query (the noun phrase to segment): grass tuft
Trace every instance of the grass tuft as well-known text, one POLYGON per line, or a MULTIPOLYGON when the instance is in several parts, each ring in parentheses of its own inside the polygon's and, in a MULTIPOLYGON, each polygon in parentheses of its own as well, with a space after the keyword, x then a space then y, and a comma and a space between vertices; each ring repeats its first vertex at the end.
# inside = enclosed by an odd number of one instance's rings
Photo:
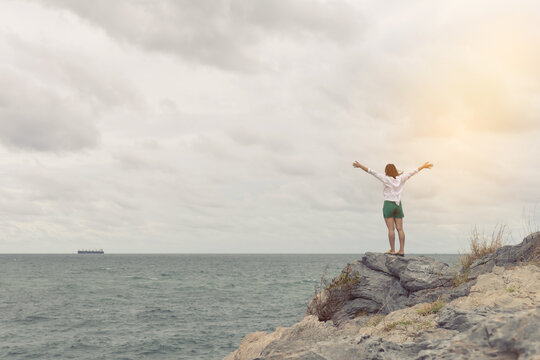
POLYGON ((440 311, 446 304, 439 298, 438 297, 437 300, 429 304, 427 304, 421 308, 422 309, 417 310, 418 314, 425 316, 427 315, 434 314, 440 311))
POLYGON ((538 203, 536 203, 533 208, 531 207, 527 209, 525 208, 523 209, 523 213, 522 220, 524 229, 526 234, 531 234, 540 231, 540 224, 538 224, 536 220, 537 216, 537 211, 538 203))
POLYGON ((385 326, 383 330, 386 331, 390 331, 397 327, 397 326, 401 325, 405 326, 414 324, 413 323, 413 322, 409 320, 401 320, 403 321, 393 322, 385 325, 385 326))
POLYGON ((469 281, 469 277, 468 279, 469 274, 469 270, 470 269, 466 268, 461 272, 456 274, 453 279, 453 285, 454 287, 458 287, 460 285, 469 281))
POLYGON ((470 252, 465 254, 460 254, 460 263, 466 271, 474 261, 483 257, 488 254, 493 253, 503 246, 503 237, 506 232, 506 225, 500 225, 495 227, 489 239, 484 233, 479 233, 475 225, 471 233, 469 245, 470 247, 470 252))
POLYGON ((380 315, 376 315, 366 324, 369 326, 371 326, 376 327, 384 318, 384 316, 380 315))

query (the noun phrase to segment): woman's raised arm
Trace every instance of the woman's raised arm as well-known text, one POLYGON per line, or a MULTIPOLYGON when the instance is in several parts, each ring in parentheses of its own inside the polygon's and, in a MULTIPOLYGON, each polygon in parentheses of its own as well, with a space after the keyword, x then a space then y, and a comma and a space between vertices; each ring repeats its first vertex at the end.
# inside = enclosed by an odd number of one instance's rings
POLYGON ((433 166, 433 164, 428 162, 425 162, 423 165, 418 168, 418 171, 422 171, 421 170, 426 168, 427 169, 431 169, 433 166))
POLYGON ((357 168, 361 168, 365 171, 368 172, 368 168, 365 166, 361 164, 357 161, 356 161, 353 163, 353 167, 357 168))

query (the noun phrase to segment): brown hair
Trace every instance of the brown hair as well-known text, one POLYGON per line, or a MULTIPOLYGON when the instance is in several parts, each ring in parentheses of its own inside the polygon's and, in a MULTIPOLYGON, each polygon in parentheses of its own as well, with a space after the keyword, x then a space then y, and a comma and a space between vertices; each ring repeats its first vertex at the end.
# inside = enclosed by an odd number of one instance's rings
POLYGON ((402 174, 402 172, 398 172, 394 164, 387 164, 385 168, 385 172, 387 176, 392 176, 390 177, 396 178, 396 176, 398 176, 402 174))

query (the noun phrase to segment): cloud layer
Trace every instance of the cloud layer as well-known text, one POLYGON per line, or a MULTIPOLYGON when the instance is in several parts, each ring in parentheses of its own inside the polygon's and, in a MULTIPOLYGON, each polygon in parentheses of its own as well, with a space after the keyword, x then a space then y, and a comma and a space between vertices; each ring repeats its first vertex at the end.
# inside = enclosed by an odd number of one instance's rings
POLYGON ((353 253, 387 250, 386 230, 381 214, 383 189, 376 179, 350 166, 355 159, 381 171, 389 161, 406 170, 432 160, 436 167, 411 179, 403 195, 408 252, 456 252, 465 248, 469 232, 475 224, 489 232, 497 224, 506 222, 511 232, 508 241, 518 241, 526 233, 526 217, 540 223, 534 209, 540 198, 537 168, 540 94, 538 4, 524 1, 510 7, 506 2, 450 3, 434 1, 396 2, 391 6, 369 2, 331 1, 101 1, 93 2, 52 0, 41 2, 6 1, 0 5, 0 81, 0 153, 4 167, 0 191, 1 237, 0 252, 72 252, 81 247, 103 248, 108 252, 324 252, 353 253))
POLYGON ((102 0, 90 3, 81 1, 48 0, 51 6, 68 9, 104 30, 115 38, 141 47, 146 50, 175 55, 192 62, 240 72, 253 71, 268 65, 263 47, 265 42, 276 41, 291 41, 300 42, 306 39, 315 39, 319 41, 344 42, 357 35, 360 21, 355 8, 344 1, 324 2, 273 0, 253 2, 238 0, 217 1, 205 0, 195 2, 187 0, 176 1, 170 0, 127 2, 129 1, 113 2, 102 0))

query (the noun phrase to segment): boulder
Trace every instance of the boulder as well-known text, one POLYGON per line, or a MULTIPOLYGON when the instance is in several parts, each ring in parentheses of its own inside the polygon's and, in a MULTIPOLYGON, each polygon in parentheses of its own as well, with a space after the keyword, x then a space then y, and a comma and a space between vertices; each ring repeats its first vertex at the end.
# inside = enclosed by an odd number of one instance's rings
POLYGON ((400 282, 404 288, 413 292, 416 291, 444 287, 448 287, 452 285, 452 280, 455 274, 447 264, 422 256, 411 259, 410 260, 405 269, 399 273, 400 282))
MULTIPOLYGON (((399 257, 387 254, 368 252, 361 259, 347 265, 341 275, 354 274, 357 280, 351 286, 349 292, 335 292, 331 295, 325 293, 323 297, 328 301, 333 301, 340 304, 329 318, 327 308, 325 308, 324 319, 331 318, 335 325, 339 325, 359 315, 380 313, 385 314, 412 305, 429 301, 433 301, 439 297, 450 300, 453 284, 452 280, 456 273, 446 264, 424 256, 412 257, 399 257)), ((309 304, 306 314, 319 316, 322 321, 322 314, 318 314, 321 306, 312 299, 309 304)), ((466 292, 466 287, 461 293, 466 292)))
POLYGON ((502 266, 507 267, 522 263, 526 263, 533 260, 540 261, 540 231, 528 235, 519 245, 507 245, 500 248, 494 253, 485 256, 473 262, 469 268, 468 278, 472 280, 476 279, 479 275, 490 272, 494 266, 502 266))

